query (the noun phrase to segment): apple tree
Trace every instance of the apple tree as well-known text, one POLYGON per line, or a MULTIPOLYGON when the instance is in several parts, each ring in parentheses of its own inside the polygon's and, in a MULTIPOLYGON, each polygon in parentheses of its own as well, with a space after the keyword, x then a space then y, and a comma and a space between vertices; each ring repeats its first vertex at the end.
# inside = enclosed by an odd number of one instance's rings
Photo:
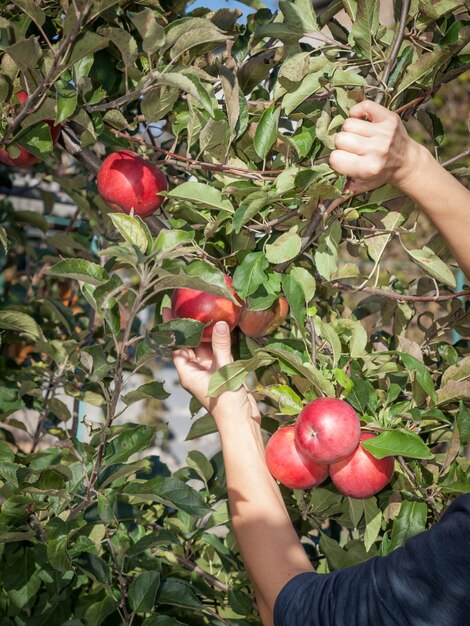
MULTIPOLYGON (((193 9, 187 0, 13 0, 2 3, 0 19, 1 169, 0 241, 3 248, 0 323, 0 622, 5 626, 260 624, 254 599, 230 525, 221 453, 207 459, 195 444, 184 465, 173 474, 158 457, 146 454, 162 425, 119 420, 129 405, 144 400, 150 408, 168 397, 163 384, 153 378, 153 364, 170 358, 173 347, 198 345, 205 325, 190 319, 162 320, 174 289, 189 287, 234 300, 223 275, 231 276, 236 294, 253 311, 266 311, 284 297, 290 312, 279 328, 260 338, 234 330, 235 362, 213 375, 211 395, 248 383, 261 403, 265 436, 294 421, 305 404, 319 397, 341 397, 359 413, 363 430, 379 436, 364 445, 375 457, 394 456, 393 481, 375 496, 364 499, 345 498, 329 480, 309 491, 281 488, 293 522, 318 572, 328 572, 389 552, 436 521, 453 497, 469 490, 470 378, 468 295, 440 238, 433 233, 410 201, 388 185, 365 195, 344 195, 345 180, 328 167, 335 136, 353 103, 370 97, 397 112, 457 177, 468 178, 468 149, 460 147, 466 129, 447 128, 445 94, 468 89, 470 27, 467 2, 395 1, 395 23, 381 24, 378 3, 365 0, 334 1, 316 13, 310 0, 281 1, 273 13, 259 0, 247 1, 247 17, 237 9, 193 9), (105 156, 129 149, 161 169, 170 183, 161 210, 146 218, 114 212, 97 191, 96 177, 105 156), (84 418, 86 437, 78 436, 83 408, 94 404, 103 410, 101 423, 84 418), (58 207, 73 202, 73 211, 64 220, 58 207), (20 194, 41 210, 13 201, 20 194), (28 167, 18 161, 26 153, 35 157, 28 167), (24 423, 26 413, 35 417, 33 428, 24 423), (129 390, 138 373, 143 384, 129 390)), ((214 421, 193 402, 189 441, 215 431, 214 421)))

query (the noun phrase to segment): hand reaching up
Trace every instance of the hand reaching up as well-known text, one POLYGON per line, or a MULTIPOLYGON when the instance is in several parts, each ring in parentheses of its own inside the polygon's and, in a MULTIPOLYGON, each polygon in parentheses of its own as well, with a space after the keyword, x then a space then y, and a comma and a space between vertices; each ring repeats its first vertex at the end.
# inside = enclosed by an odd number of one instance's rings
POLYGON ((229 328, 226 322, 217 322, 212 332, 212 347, 207 343, 203 343, 195 349, 185 348, 177 350, 173 353, 173 359, 182 386, 194 396, 208 412, 212 414, 220 430, 226 420, 237 420, 247 418, 252 418, 258 423, 260 419, 259 410, 254 399, 244 386, 238 390, 224 392, 216 398, 211 398, 207 396, 210 378, 219 368, 234 361, 231 352, 231 338, 229 328))
POLYGON ((343 124, 342 129, 335 137, 335 149, 330 156, 330 166, 338 172, 351 178, 345 189, 357 194, 377 188, 388 182, 400 188, 410 180, 414 174, 419 146, 409 136, 397 114, 370 100, 366 100, 350 108, 349 117, 343 124))

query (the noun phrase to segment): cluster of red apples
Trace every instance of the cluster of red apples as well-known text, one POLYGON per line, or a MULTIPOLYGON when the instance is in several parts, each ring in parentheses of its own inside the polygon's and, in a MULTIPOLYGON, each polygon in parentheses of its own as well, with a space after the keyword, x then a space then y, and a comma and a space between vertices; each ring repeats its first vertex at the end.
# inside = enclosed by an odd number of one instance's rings
MULTIPOLYGON (((232 279, 225 275, 226 286, 233 292, 234 300, 197 290, 182 288, 173 291, 171 302, 171 317, 176 318, 187 318, 196 320, 206 324, 202 337, 203 342, 211 341, 213 326, 219 321, 226 321, 232 331, 237 325, 246 335, 255 338, 270 334, 282 323, 288 313, 288 303, 282 296, 268 309, 260 311, 252 311, 240 301, 232 288, 232 279)), ((142 218, 148 217, 158 210, 165 198, 159 193, 168 189, 167 179, 160 169, 129 150, 120 150, 110 155, 104 160, 99 172, 97 181, 99 193, 113 210, 129 214, 133 210, 134 214, 142 218)))
POLYGON ((390 482, 394 471, 394 457, 378 459, 362 447, 361 442, 376 437, 371 433, 361 432, 359 417, 353 408, 345 401, 333 398, 319 398, 305 406, 299 415, 294 425, 282 427, 273 434, 266 447, 266 463, 272 475, 285 486, 295 489, 311 489, 323 482, 329 475, 333 483, 342 494, 354 498, 367 498, 377 493, 390 482))

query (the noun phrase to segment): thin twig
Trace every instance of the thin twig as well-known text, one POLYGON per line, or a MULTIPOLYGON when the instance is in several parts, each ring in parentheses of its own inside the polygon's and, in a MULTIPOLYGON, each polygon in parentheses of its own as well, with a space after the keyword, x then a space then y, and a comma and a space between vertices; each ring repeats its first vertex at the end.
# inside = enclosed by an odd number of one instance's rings
POLYGON ((314 366, 318 365, 317 364, 316 345, 316 334, 314 324, 312 317, 308 316, 308 323, 311 339, 311 359, 314 366))
POLYGON ((284 171, 284 169, 276 170, 251 170, 247 168, 243 168, 227 165, 210 163, 187 157, 178 154, 153 145, 140 138, 131 136, 125 133, 108 126, 109 131, 116 135, 136 144, 142 145, 152 150, 171 157, 164 162, 172 164, 193 168, 206 169, 214 171, 226 172, 237 176, 258 179, 269 176, 276 176, 284 171))
POLYGON ((335 289, 361 293, 367 293, 384 297, 401 302, 438 302, 450 300, 461 297, 470 296, 470 290, 465 290, 450 294, 445 294, 430 296, 418 296, 406 295, 378 288, 362 288, 359 292, 355 287, 339 281, 335 281, 328 284, 328 286, 335 289))
POLYGON ((415 490, 426 502, 432 510, 436 519, 440 518, 440 513, 437 508, 435 500, 433 496, 428 494, 425 488, 421 487, 418 483, 415 476, 407 464, 402 456, 398 456, 397 459, 401 468, 406 475, 411 484, 415 490))
MULTIPOLYGON (((401 45, 403 41, 406 23, 408 18, 410 8, 411 0, 403 0, 402 3, 400 19, 394 42, 387 62, 382 74, 381 81, 384 85, 386 87, 391 73, 395 65, 401 45)), ((376 94, 375 102, 381 104, 384 97, 385 93, 380 91, 376 94)))
POLYGON ((211 586, 221 590, 226 593, 229 591, 229 586, 224 583, 215 577, 204 570, 194 562, 187 558, 179 555, 175 555, 178 562, 186 568, 204 578, 211 586))
POLYGON ((155 87, 157 81, 162 72, 154 71, 149 73, 149 78, 144 85, 140 88, 130 92, 110 102, 92 105, 85 107, 88 112, 103 111, 110 109, 120 108, 125 104, 142 96, 155 87))
POLYGON ((446 167, 459 160, 466 157, 466 156, 470 156, 470 148, 467 148, 467 149, 453 157, 441 163, 441 167, 446 167))

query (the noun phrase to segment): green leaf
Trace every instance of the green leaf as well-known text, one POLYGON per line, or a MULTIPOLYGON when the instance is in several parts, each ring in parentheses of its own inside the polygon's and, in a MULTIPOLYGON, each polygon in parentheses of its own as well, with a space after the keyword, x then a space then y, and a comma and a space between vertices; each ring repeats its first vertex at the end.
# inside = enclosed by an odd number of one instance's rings
POLYGON ((366 57, 371 58, 374 45, 374 41, 379 27, 379 4, 374 0, 358 0, 356 18, 353 23, 351 31, 351 36, 354 42, 360 49, 366 57))
POLYGON ((389 456, 402 456, 420 459, 431 459, 435 457, 418 434, 409 431, 401 430, 395 430, 391 431, 386 431, 381 433, 375 438, 362 442, 361 445, 374 456, 379 459, 389 456))
MULTIPOLYGON (((470 412, 466 406, 460 401, 459 410, 457 417, 457 422, 460 438, 461 443, 464 445, 470 442, 470 412)), ((1 457, 1 451, 0 453, 0 459, 1 457)))
POLYGON ((198 47, 198 53, 207 52, 217 47, 217 44, 225 42, 228 37, 213 24, 207 20, 205 24, 200 25, 196 28, 188 30, 179 36, 176 42, 171 49, 170 54, 171 59, 174 60, 181 56, 185 52, 190 50, 195 47, 198 47))
POLYGON ((57 96, 57 113, 55 121, 55 125, 59 125, 67 119, 73 116, 77 107, 78 95, 77 89, 67 81, 61 78, 55 85, 57 96))
POLYGON ((456 363, 447 368, 442 376, 441 385, 442 386, 446 385, 449 381, 458 381, 465 380, 470 378, 470 355, 462 358, 456 363))
POLYGON ((32 0, 14 0, 13 3, 19 7, 23 12, 34 20, 39 26, 43 25, 46 18, 44 11, 32 0))
POLYGON ((160 573, 157 571, 144 571, 135 578, 129 586, 128 591, 128 596, 130 605, 133 610, 138 613, 146 613, 150 612, 154 609, 157 591, 160 584, 160 573))
POLYGON ((39 339, 42 335, 41 329, 33 318, 25 313, 12 310, 0 311, 0 328, 16 331, 22 333, 35 339, 39 339))
POLYGON ((182 510, 191 515, 200 516, 204 515, 210 511, 199 493, 180 480, 175 478, 156 477, 145 481, 141 481, 137 480, 127 485, 124 489, 124 493, 130 496, 135 496, 144 501, 154 500, 182 510))
POLYGON ((198 450, 193 450, 189 452, 186 461, 187 465, 195 470, 203 480, 203 481, 207 482, 213 476, 214 470, 210 462, 203 453, 198 450))
POLYGON ((456 287, 456 279, 450 267, 435 254, 434 251, 424 245, 421 249, 411 250, 407 250, 408 254, 416 263, 419 266, 431 276, 455 290, 456 287))
POLYGON ((320 237, 318 245, 314 255, 316 268, 320 275, 324 277, 325 279, 330 280, 332 276, 337 270, 338 248, 341 238, 341 227, 337 219, 326 232, 320 237))
POLYGON ((24 403, 19 396, 19 392, 18 388, 14 387, 10 387, 0 386, 0 412, 3 413, 8 414, 12 413, 17 410, 24 408, 24 403))
POLYGON ((257 355, 250 359, 237 361, 223 366, 216 371, 212 376, 209 383, 208 393, 208 397, 216 397, 225 391, 234 391, 240 388, 249 373, 254 371, 259 368, 270 364, 274 360, 266 355, 263 356, 257 355))
POLYGON ((316 288, 316 283, 315 279, 311 273, 306 269, 301 267, 295 266, 290 270, 290 276, 294 278, 299 285, 300 285, 304 295, 307 306, 313 298, 315 294, 316 288))
POLYGON ((185 439, 187 441, 193 440, 203 436, 217 432, 217 427, 213 417, 208 413, 203 416, 197 419, 193 422, 189 431, 185 439))
POLYGON ((126 555, 130 557, 140 554, 155 546, 177 544, 179 543, 177 536, 165 529, 160 529, 143 537, 127 550, 126 555))
POLYGON ((309 74, 304 77, 300 85, 293 91, 286 94, 283 98, 283 105, 286 115, 290 115, 299 105, 321 88, 320 78, 324 75, 324 70, 320 70, 309 74))
POLYGON ((42 55, 42 51, 37 38, 32 36, 27 39, 23 39, 6 48, 5 51, 25 72, 32 68, 35 68, 42 55))
POLYGON ((301 284, 296 280, 292 273, 282 276, 282 287, 290 308, 290 312, 300 326, 303 327, 307 312, 305 299, 301 284))
POLYGON ((288 231, 279 236, 272 244, 267 244, 265 248, 266 253, 266 257, 269 262, 274 264, 287 262, 296 257, 300 252, 302 245, 302 241, 300 237, 296 232, 297 227, 293 227, 288 231))
POLYGON ((372 497, 363 501, 364 511, 366 526, 364 534, 364 544, 367 552, 368 552, 378 537, 381 527, 383 517, 381 510, 377 507, 376 498, 372 497))
POLYGON ((315 14, 311 0, 279 0, 279 7, 283 15, 286 24, 297 30, 299 36, 319 30, 315 14))
POLYGON ((167 578, 163 583, 160 591, 158 595, 158 603, 161 604, 184 608, 193 610, 202 611, 204 606, 193 592, 191 585, 181 580, 173 578, 167 578))
POLYGON ((161 324, 151 331, 151 339, 157 343, 159 342, 161 333, 170 333, 171 341, 167 344, 176 347, 182 346, 191 347, 195 347, 199 346, 205 326, 205 324, 201 322, 187 318, 179 318, 161 324))
POLYGON ((15 458, 15 454, 11 448, 4 441, 0 440, 0 462, 2 463, 9 462, 13 462, 15 458))
POLYGON ((47 270, 46 274, 50 275, 75 279, 93 285, 98 285, 107 281, 110 277, 104 268, 92 262, 81 259, 65 259, 67 260, 60 261, 47 270))
POLYGON ((115 464, 128 461, 131 456, 136 453, 149 447, 155 435, 155 430, 153 427, 133 424, 126 424, 123 431, 117 436, 109 442, 106 448, 105 461, 105 465, 115 464))
POLYGON ((145 399, 156 399, 165 400, 171 395, 165 391, 162 382, 154 381, 142 385, 135 390, 128 393, 122 397, 122 401, 127 405, 133 404, 135 402, 145 399))
POLYGON ((143 49, 147 54, 152 55, 165 44, 165 33, 163 27, 157 23, 154 13, 150 8, 147 7, 137 13, 128 12, 128 14, 142 38, 143 42, 143 49))
POLYGON ((88 30, 86 31, 82 31, 78 37, 75 40, 72 46, 71 51, 67 60, 65 69, 71 67, 83 58, 92 55, 99 50, 107 47, 109 42, 108 39, 88 30))
POLYGON ((229 199, 223 199, 221 192, 216 187, 197 182, 191 182, 185 182, 177 186, 171 191, 166 193, 169 197, 189 201, 210 208, 217 209, 231 213, 235 211, 229 199))
POLYGON ((146 231, 142 225, 143 224, 140 218, 121 213, 110 213, 109 216, 116 228, 127 242, 135 246, 144 254, 147 250, 149 243, 146 231))
POLYGON ((158 84, 177 88, 187 93, 198 101, 211 117, 214 117, 214 113, 212 101, 206 90, 198 79, 193 76, 191 78, 180 73, 166 72, 158 75, 158 84))
POLYGON ((426 393, 435 401, 437 400, 437 396, 433 380, 428 368, 420 361, 411 355, 402 352, 398 352, 405 366, 409 372, 414 372, 417 381, 426 393))
POLYGON ((85 614, 86 622, 87 626, 100 626, 106 617, 108 616, 116 610, 119 602, 110 596, 106 596, 103 600, 94 603, 90 605, 85 614))
POLYGON ((426 529, 427 509, 427 504, 420 502, 413 502, 405 500, 401 505, 400 511, 393 524, 391 537, 390 552, 403 544, 411 537, 422 532, 426 529))
POLYGON ((287 369, 289 373, 299 374, 309 381, 315 388, 320 395, 331 397, 335 397, 335 389, 333 384, 325 377, 321 371, 310 363, 303 363, 295 352, 291 352, 287 350, 287 346, 282 344, 269 344, 263 348, 262 353, 267 353, 273 356, 279 361, 280 365, 287 369))
POLYGON ((256 129, 253 146, 257 155, 264 160, 277 138, 277 130, 281 108, 272 106, 266 109, 261 117, 256 129))
POLYGON ((122 57, 124 65, 127 67, 133 64, 138 55, 138 46, 133 36, 128 32, 122 28, 118 28, 109 26, 98 28, 98 33, 111 41, 115 45, 122 57))
POLYGON ((264 389, 266 394, 278 403, 279 407, 279 412, 285 415, 298 415, 303 408, 302 399, 291 388, 286 385, 272 385, 264 389))
POLYGON ((27 128, 16 137, 16 141, 34 155, 40 159, 43 159, 47 154, 51 152, 53 147, 50 129, 49 125, 44 122, 27 128))
POLYGON ((269 264, 263 252, 253 252, 246 255, 241 264, 236 268, 233 279, 233 287, 243 300, 257 290, 259 286, 264 284, 267 280, 266 270, 269 268, 269 264))

